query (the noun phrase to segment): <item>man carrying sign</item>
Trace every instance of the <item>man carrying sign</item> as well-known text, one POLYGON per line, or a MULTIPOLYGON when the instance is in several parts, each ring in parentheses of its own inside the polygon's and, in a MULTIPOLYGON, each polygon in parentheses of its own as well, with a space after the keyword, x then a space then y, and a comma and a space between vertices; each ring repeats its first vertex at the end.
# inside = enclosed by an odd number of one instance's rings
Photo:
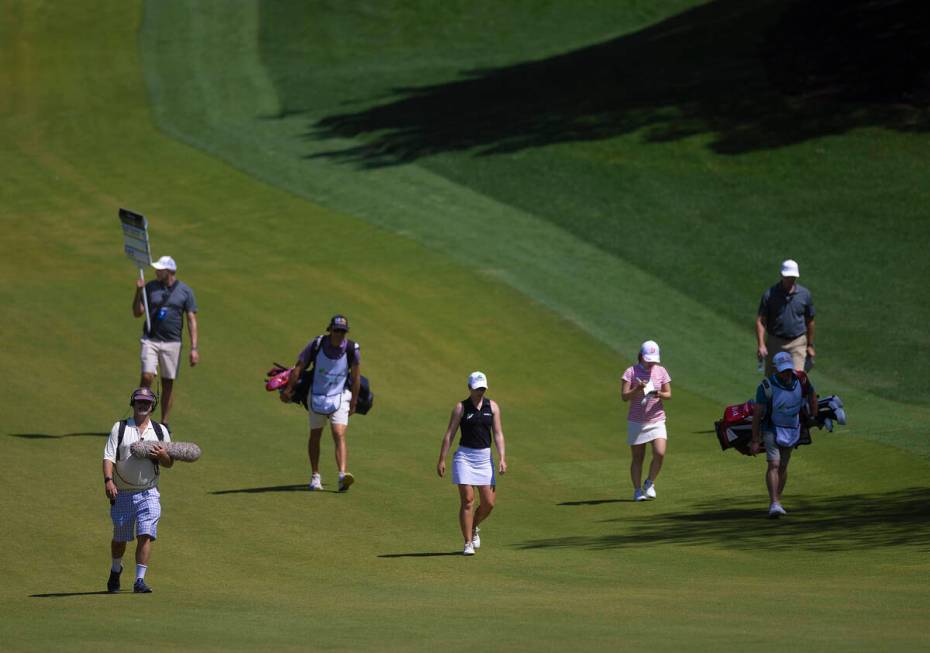
POLYGON ((198 343, 197 305, 192 289, 184 283, 176 279, 177 265, 171 256, 164 256, 151 265, 156 271, 157 279, 146 284, 141 277, 136 280, 136 290, 132 304, 133 315, 137 318, 145 315, 146 305, 150 313, 141 340, 141 387, 151 388, 156 374, 161 374, 161 408, 162 423, 167 429, 169 416, 173 401, 173 383, 179 370, 182 344, 183 314, 187 317, 191 350, 189 356, 190 365, 194 366, 199 362, 198 343))

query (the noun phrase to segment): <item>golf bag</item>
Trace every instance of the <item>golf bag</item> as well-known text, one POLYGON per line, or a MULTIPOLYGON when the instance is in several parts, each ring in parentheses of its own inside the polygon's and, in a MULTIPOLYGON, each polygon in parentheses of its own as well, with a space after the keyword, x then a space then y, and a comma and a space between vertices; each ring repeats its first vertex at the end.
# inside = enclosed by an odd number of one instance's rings
MULTIPOLYGON (((266 373, 266 391, 272 391, 277 390, 280 394, 286 386, 291 372, 293 368, 286 368, 278 363, 273 363, 273 367, 266 373)), ((308 401, 312 382, 312 368, 302 371, 295 387, 291 402, 299 404, 309 411, 308 401)), ((356 405, 356 414, 366 415, 373 406, 374 396, 370 388, 370 383, 367 377, 361 374, 360 381, 359 395, 356 405)))
MULTIPOLYGON (((754 404, 752 400, 745 403, 726 407, 722 419, 715 422, 715 432, 722 450, 735 449, 744 455, 751 455, 750 446, 752 434, 752 420, 754 404)), ((835 424, 846 425, 846 414, 841 399, 835 394, 818 400, 818 413, 811 419, 802 413, 802 422, 801 435, 796 447, 812 443, 810 428, 815 427, 832 432, 835 424)))

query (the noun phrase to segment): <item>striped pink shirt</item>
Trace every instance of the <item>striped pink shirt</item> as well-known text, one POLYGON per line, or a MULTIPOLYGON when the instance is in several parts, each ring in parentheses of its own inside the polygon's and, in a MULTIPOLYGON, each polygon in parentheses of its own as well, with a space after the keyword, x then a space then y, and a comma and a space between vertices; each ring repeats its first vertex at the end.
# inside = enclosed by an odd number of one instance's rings
MULTIPOLYGON (((638 394, 631 397, 628 416, 629 421, 639 423, 653 423, 665 421, 666 416, 661 398, 651 395, 643 406, 642 401, 642 393, 638 394)), ((630 382, 635 388, 637 380, 647 381, 651 380, 656 390, 660 390, 663 385, 671 382, 671 378, 665 368, 655 363, 651 369, 651 374, 642 364, 638 363, 625 371, 622 376, 622 380, 630 382)))

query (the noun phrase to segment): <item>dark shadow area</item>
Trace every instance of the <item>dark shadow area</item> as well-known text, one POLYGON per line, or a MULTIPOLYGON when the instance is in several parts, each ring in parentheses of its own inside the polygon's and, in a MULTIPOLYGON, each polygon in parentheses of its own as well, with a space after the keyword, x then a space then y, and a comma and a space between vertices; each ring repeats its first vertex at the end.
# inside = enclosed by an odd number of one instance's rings
MULTIPOLYGON (((261 487, 245 488, 224 490, 214 491, 209 494, 220 495, 240 493, 246 493, 250 494, 255 493, 284 492, 311 492, 305 482, 300 484, 261 487)), ((316 490, 315 492, 339 493, 335 490, 327 490, 316 490)))
POLYGON ((605 139, 642 130, 647 141, 660 142, 713 133, 712 150, 729 155, 782 146, 863 127, 877 126, 904 131, 926 131, 930 125, 930 39, 926 35, 930 5, 920 0, 823 0, 816 2, 717 0, 681 13, 638 32, 553 57, 500 68, 463 71, 463 79, 437 85, 392 89, 403 98, 361 111, 328 116, 313 124, 307 138, 367 138, 365 145, 313 155, 373 167, 403 163, 442 152, 472 150, 487 156, 564 142, 605 139))
POLYGON ((457 551, 455 552, 422 552, 410 553, 388 554, 383 554, 376 556, 380 558, 410 558, 431 557, 454 556, 461 556, 463 555, 461 551, 457 551))
POLYGON ((623 525, 623 532, 608 535, 563 537, 528 541, 518 547, 524 549, 581 548, 598 550, 648 546, 656 544, 717 545, 738 549, 779 550, 801 549, 826 552, 904 546, 917 546, 930 551, 930 488, 910 488, 888 493, 821 497, 788 497, 784 505, 790 514, 777 520, 767 519, 764 497, 743 498, 727 501, 728 505, 721 509, 721 499, 698 504, 690 511, 643 516, 616 518, 607 521, 623 525))
POLYGON ((15 437, 27 439, 58 439, 68 437, 78 437, 89 436, 106 437, 110 435, 109 431, 105 432, 75 432, 60 434, 30 433, 14 433, 6 434, 10 437, 15 437))
POLYGON ((615 503, 633 502, 633 499, 595 499, 593 500, 587 500, 569 501, 561 502, 555 505, 562 506, 573 506, 596 505, 615 503))
POLYGON ((30 598, 49 598, 68 597, 81 596, 104 595, 108 595, 112 593, 104 590, 103 591, 81 592, 48 593, 30 595, 30 598))

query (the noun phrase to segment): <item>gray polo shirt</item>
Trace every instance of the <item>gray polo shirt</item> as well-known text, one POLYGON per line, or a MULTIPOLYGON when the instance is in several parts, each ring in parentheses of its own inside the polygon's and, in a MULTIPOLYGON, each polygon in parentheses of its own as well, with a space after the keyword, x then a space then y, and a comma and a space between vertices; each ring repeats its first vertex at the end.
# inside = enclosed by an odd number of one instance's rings
POLYGON ((156 341, 169 342, 180 342, 182 338, 184 314, 188 312, 197 313, 197 307, 193 291, 190 287, 178 280, 169 288, 156 279, 146 284, 145 289, 147 295, 152 329, 152 333, 148 334, 143 325, 143 337, 156 341))
POLYGON ((757 314, 762 317, 768 333, 779 338, 791 340, 806 334, 807 330, 806 322, 814 319, 815 311, 810 290, 796 283, 794 287, 790 293, 786 292, 783 285, 779 282, 768 289, 763 293, 757 314))

